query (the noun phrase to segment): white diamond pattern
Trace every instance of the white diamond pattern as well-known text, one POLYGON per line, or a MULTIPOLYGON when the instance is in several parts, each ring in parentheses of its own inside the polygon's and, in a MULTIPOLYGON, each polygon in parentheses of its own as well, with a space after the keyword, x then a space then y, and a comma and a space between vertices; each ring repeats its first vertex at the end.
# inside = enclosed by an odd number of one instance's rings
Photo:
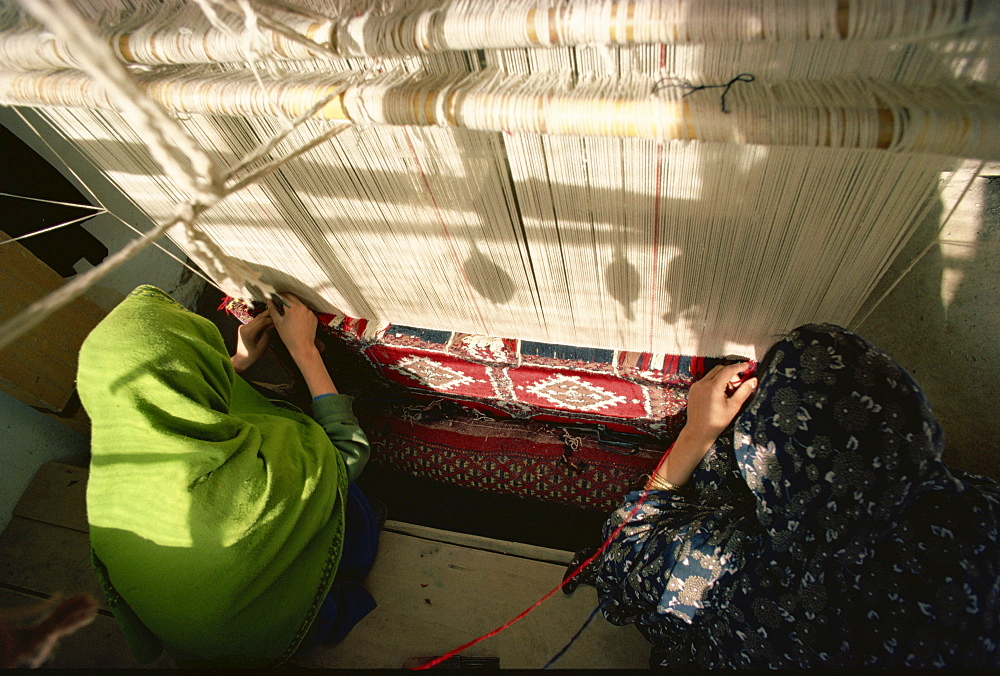
POLYGON ((596 411, 627 402, 627 398, 607 391, 574 375, 557 374, 536 382, 526 388, 528 392, 544 399, 558 406, 565 408, 588 412, 596 411))
POLYGON ((409 356, 388 367, 395 371, 418 381, 422 384, 435 390, 444 391, 474 382, 474 378, 429 358, 420 356, 409 356))

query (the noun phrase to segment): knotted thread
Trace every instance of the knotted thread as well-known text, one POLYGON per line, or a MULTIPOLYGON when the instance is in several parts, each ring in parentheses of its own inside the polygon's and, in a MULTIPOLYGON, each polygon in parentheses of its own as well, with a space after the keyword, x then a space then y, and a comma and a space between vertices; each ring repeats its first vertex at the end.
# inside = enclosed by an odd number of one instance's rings
POLYGON ((720 98, 721 110, 723 113, 730 114, 726 106, 726 97, 733 85, 739 82, 744 82, 748 83, 752 82, 756 79, 754 75, 750 73, 740 73, 727 82, 720 84, 695 85, 688 81, 677 77, 670 77, 664 78, 657 82, 652 91, 654 94, 666 88, 673 87, 681 87, 687 90, 682 96, 686 97, 697 91, 706 89, 717 88, 725 88, 720 98))

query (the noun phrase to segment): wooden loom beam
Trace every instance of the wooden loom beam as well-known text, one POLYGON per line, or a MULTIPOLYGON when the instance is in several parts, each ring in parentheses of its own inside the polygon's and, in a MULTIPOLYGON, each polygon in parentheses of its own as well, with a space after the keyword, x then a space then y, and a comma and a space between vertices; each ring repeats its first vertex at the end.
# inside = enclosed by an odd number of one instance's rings
MULTIPOLYGON (((992 22, 1000 15, 1000 0, 940 0, 936 3, 888 3, 884 0, 816 0, 794 4, 764 3, 750 7, 742 0, 621 0, 611 3, 584 0, 567 3, 546 0, 506 4, 498 11, 485 2, 480 8, 452 0, 445 0, 418 11, 407 8, 330 17, 326 22, 302 16, 295 23, 301 39, 268 28, 272 51, 267 58, 305 60, 326 56, 357 57, 399 57, 446 51, 592 45, 675 44, 706 42, 770 42, 877 40, 907 41, 938 38, 992 22), (855 19, 894 13, 892 20, 870 25, 855 19)), ((250 58, 242 41, 214 27, 152 31, 132 27, 104 29, 107 41, 118 58, 127 63, 149 65, 242 62, 250 58)), ((79 67, 73 55, 50 41, 44 28, 7 31, 0 46, 0 63, 6 68, 25 70, 79 67)), ((276 9, 258 1, 254 9, 266 18, 276 9)))
MULTIPOLYGON (((974 84, 945 98, 939 89, 925 91, 917 86, 892 85, 891 96, 874 87, 859 99, 848 99, 832 88, 816 104, 803 101, 792 82, 770 87, 756 81, 730 93, 731 114, 722 111, 718 96, 707 92, 685 98, 648 93, 654 86, 612 82, 572 88, 535 78, 489 72, 449 79, 422 76, 394 77, 355 83, 314 76, 261 87, 251 79, 222 76, 146 75, 139 82, 141 89, 169 111, 186 114, 216 114, 257 117, 295 117, 310 109, 319 99, 335 96, 316 116, 321 119, 367 124, 456 127, 486 131, 530 132, 557 135, 601 136, 766 145, 874 149, 941 154, 992 160, 1000 159, 1000 89, 974 84)), ((50 73, 0 73, 0 102, 16 105, 116 109, 114 103, 89 76, 76 70, 50 73)), ((823 83, 809 83, 814 93, 823 83)))
MULTIPOLYGON (((942 41, 884 42, 857 49, 831 44, 694 45, 691 49, 562 50, 480 55, 479 65, 467 58, 427 59, 425 69, 453 75, 397 75, 417 63, 343 63, 275 65, 275 70, 301 73, 257 83, 249 67, 122 69, 95 34, 86 45, 64 29, 60 39, 103 58, 86 68, 104 83, 109 72, 124 75, 134 89, 110 97, 84 75, 70 72, 4 76, 0 90, 13 103, 124 110, 144 92, 170 110, 193 115, 186 126, 208 146, 224 152, 272 135, 276 125, 262 118, 294 116, 330 100, 318 117, 359 124, 319 165, 288 163, 289 184, 264 199, 280 220, 301 214, 308 227, 301 239, 313 256, 312 240, 333 242, 337 249, 378 251, 363 269, 296 269, 297 275, 327 289, 335 278, 348 292, 330 291, 335 303, 370 307, 416 325, 645 351, 672 341, 676 354, 722 354, 731 339, 748 346, 773 329, 800 323, 858 306, 876 271, 905 238, 947 161, 928 153, 987 157, 997 153, 998 88, 967 83, 964 74, 985 80, 991 75, 987 49, 995 41, 976 26, 967 46, 948 33, 942 41), (733 266, 726 250, 697 262, 710 231, 743 239, 742 251, 781 234, 780 265, 760 256, 761 269, 778 269, 776 287, 798 294, 772 311, 751 304, 747 293, 721 294, 733 266), (352 282, 381 264, 395 269, 398 249, 383 252, 382 224, 392 229, 394 243, 412 240, 438 252, 437 222, 451 249, 447 265, 417 265, 406 273, 431 301, 420 305, 387 289, 366 290, 352 282), (520 315, 515 328, 500 329, 479 305, 480 299, 514 298, 521 290, 530 295, 513 308, 520 315), (418 125, 487 130, 493 134, 418 134, 417 148, 406 131, 363 129, 368 125, 418 125), (821 233, 831 253, 803 257, 785 267, 784 251, 818 239, 809 232, 821 233), (463 204, 456 199, 456 227, 439 207, 435 188, 449 197, 480 191, 485 201, 463 204), (398 150, 408 158, 407 144, 417 166, 355 166, 398 150), (476 181, 495 152, 500 182, 491 194, 476 181), (618 143, 586 136, 713 141, 705 144, 618 143), (683 81, 717 82, 743 70, 756 71, 758 80, 698 86, 683 81), (343 171, 365 175, 364 182, 329 190, 321 175, 337 184, 343 171), (564 239, 567 223, 592 228, 588 240, 564 239), (711 75, 686 58, 705 49, 712 53, 711 75), (484 62, 531 75, 503 75, 492 71, 467 75, 484 62), (608 329, 585 314, 592 307, 617 320, 608 329), (452 160, 466 181, 439 169, 438 157, 452 160), (883 149, 889 152, 809 152, 811 148, 883 149), (539 139, 530 133, 583 135, 583 139, 539 139), (620 79, 589 79, 606 70, 623 70, 620 79), (602 196, 620 194, 623 203, 606 209, 602 196), (574 249, 584 252, 586 264, 567 264, 574 249), (505 274, 530 257, 524 277, 505 274), (435 170, 429 178, 420 160, 425 149, 435 170), (481 142, 488 157, 465 161, 481 142), (762 210, 737 208, 764 201, 777 203, 762 210), (781 55, 795 68, 769 67, 781 55), (731 179, 746 179, 726 198, 731 179), (497 131, 525 131, 529 134, 503 137, 497 131), (797 199, 808 192, 830 200, 797 199), (366 214, 354 229, 354 210, 366 214), (717 89, 726 86, 728 110, 717 89), (422 285, 433 268, 433 284, 422 285)), ((52 114, 68 135, 100 136, 110 127, 113 144, 93 144, 104 166, 118 166, 117 157, 102 155, 117 142, 142 143, 147 135, 118 128, 122 119, 55 110, 52 114)), ((219 220, 220 236, 262 219, 234 208, 233 221, 219 220)), ((146 208, 155 213, 171 203, 172 190, 148 198, 146 208)), ((189 25, 166 17, 142 28, 151 33, 189 25)), ((303 133, 340 130, 341 126, 312 125, 303 133)), ((866 22, 848 13, 847 28, 866 22)), ((843 33, 843 15, 838 15, 834 33, 843 33)), ((959 7, 947 0, 933 7, 959 7)))

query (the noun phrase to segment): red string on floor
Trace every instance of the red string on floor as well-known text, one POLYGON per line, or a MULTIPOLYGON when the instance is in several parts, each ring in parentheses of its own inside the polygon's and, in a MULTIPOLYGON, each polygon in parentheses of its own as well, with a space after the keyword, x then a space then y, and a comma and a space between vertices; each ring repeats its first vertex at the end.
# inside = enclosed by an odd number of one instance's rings
MULTIPOLYGON (((417 670, 432 668, 471 647, 502 632, 525 617, 531 612, 558 592, 569 582, 581 573, 606 550, 640 509, 649 494, 649 490, 645 489, 636 505, 619 526, 610 534, 593 555, 584 561, 566 577, 554 588, 529 607, 507 622, 491 631, 443 655, 435 658, 415 668, 417 670)), ((653 474, 655 475, 668 457, 673 447, 673 444, 661 458, 653 474)))

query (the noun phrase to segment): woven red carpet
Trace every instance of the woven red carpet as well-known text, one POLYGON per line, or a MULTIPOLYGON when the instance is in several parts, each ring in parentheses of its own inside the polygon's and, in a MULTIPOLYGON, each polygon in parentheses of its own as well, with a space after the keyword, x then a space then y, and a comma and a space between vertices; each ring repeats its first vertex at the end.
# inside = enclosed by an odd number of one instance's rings
POLYGON ((665 447, 648 438, 642 446, 618 447, 602 444, 594 433, 553 424, 507 420, 474 420, 471 416, 434 422, 409 421, 399 416, 377 414, 363 415, 361 421, 372 444, 373 461, 414 476, 452 483, 478 490, 562 503, 580 507, 608 511, 617 506, 623 494, 635 486, 639 477, 654 468, 665 447))
MULTIPOLYGON (((355 407, 373 446, 373 461, 416 476, 454 483, 479 490, 554 501, 587 508, 611 509, 642 474, 649 472, 682 425, 688 386, 720 360, 573 347, 394 325, 375 326, 363 319, 320 314, 321 327, 347 349, 363 357, 387 385, 409 402, 395 406, 355 407), (451 404, 445 420, 432 409, 441 401, 451 404)), ((254 309, 232 300, 224 308, 245 323, 254 309)))

